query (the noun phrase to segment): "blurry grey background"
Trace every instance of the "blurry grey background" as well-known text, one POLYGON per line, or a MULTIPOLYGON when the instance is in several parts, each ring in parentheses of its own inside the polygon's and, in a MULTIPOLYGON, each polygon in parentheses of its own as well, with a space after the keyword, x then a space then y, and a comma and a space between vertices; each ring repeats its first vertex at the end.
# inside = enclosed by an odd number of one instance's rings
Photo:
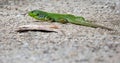
POLYGON ((120 0, 0 0, 0 63, 120 63, 120 59, 119 61, 120 55, 120 0), (28 16, 27 12, 36 9, 43 10, 49 12, 60 13, 64 13, 71 14, 84 17, 88 20, 92 21, 97 24, 112 28, 116 30, 117 31, 109 31, 104 29, 98 28, 94 28, 76 25, 68 23, 68 24, 55 23, 43 22, 35 22, 38 21, 28 16), (62 32, 64 33, 52 33, 36 32, 32 31, 21 33, 15 32, 15 29, 19 26, 23 25, 27 25, 28 24, 40 24, 38 25, 45 24, 54 24, 60 26, 60 30, 64 31, 62 32))

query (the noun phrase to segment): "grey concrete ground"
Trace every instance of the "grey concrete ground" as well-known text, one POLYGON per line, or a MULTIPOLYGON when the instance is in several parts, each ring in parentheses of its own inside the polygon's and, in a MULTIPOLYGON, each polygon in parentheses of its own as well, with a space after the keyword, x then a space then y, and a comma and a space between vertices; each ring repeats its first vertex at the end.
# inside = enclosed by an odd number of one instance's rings
POLYGON ((119 0, 33 0, 23 0, 17 1, 12 0, 6 1, 8 3, 5 3, 5 0, 1 0, 3 1, 0 1, 0 48, 0 63, 120 63, 120 8, 119 10, 120 2, 119 0), (62 13, 66 13, 85 17, 85 18, 94 22, 95 23, 108 27, 115 29, 117 31, 109 31, 104 29, 98 28, 94 28, 76 25, 68 23, 68 24, 53 23, 45 22, 35 22, 38 21, 30 17, 26 14, 29 10, 30 11, 35 9, 38 9, 43 10, 49 12, 62 13), (60 29, 65 33, 51 33, 37 32, 31 31, 23 33, 21 33, 15 32, 15 29, 19 26, 24 25, 26 24, 54 24, 60 26, 60 29))

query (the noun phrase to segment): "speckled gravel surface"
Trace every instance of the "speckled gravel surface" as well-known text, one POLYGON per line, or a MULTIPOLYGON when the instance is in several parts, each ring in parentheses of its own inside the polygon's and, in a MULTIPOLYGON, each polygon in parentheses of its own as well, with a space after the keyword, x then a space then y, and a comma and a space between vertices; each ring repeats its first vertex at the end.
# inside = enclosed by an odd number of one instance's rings
POLYGON ((6 5, 5 0, 2 0, 0 4, 0 63, 120 63, 120 6, 120 1, 118 0, 28 0, 21 0, 18 2, 19 1, 9 0, 6 5), (66 13, 85 17, 85 18, 94 22, 101 25, 115 29, 117 31, 109 31, 104 29, 98 28, 94 28, 76 25, 68 23, 68 24, 55 23, 43 22, 35 22, 38 21, 30 17, 26 14, 29 10, 30 11, 35 9, 38 9, 43 10, 49 12, 62 13, 66 13), (32 31, 21 33, 15 32, 15 29, 19 26, 23 25, 27 25, 30 24, 54 24, 60 26, 60 30, 64 31, 61 33, 54 33, 36 32, 32 31))

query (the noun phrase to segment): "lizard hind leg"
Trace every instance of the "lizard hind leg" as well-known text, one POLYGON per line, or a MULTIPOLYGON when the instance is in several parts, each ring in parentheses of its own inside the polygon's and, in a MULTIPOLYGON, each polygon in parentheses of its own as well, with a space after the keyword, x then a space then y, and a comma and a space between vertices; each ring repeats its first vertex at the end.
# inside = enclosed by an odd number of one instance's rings
POLYGON ((56 21, 62 23, 64 24, 69 22, 65 19, 60 19, 56 21))
POLYGON ((75 19, 77 21, 86 21, 84 17, 80 16, 76 16, 75 19))
POLYGON ((96 21, 85 20, 85 18, 81 16, 77 16, 76 18, 76 22, 77 21, 83 22, 81 21, 86 22, 90 22, 91 23, 96 21))

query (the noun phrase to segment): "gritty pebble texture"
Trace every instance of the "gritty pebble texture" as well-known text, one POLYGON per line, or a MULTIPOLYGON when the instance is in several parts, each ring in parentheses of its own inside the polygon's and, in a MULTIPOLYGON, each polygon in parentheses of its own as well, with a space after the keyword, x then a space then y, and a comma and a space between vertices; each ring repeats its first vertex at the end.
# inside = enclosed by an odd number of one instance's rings
POLYGON ((120 63, 120 6, 120 1, 118 0, 20 0, 20 3, 15 0, 11 0, 6 4, 5 5, 4 0, 0 4, 0 55, 0 63, 120 63), (36 20, 28 16, 27 12, 36 9, 38 9, 43 10, 48 12, 61 13, 74 14, 72 15, 82 16, 91 21, 100 25, 115 29, 117 31, 111 31, 99 28, 94 28, 76 25, 68 23, 68 24, 55 23, 45 22, 39 22, 36 20), (21 33, 15 32, 16 28, 19 26, 23 25, 27 25, 29 24, 54 24, 59 26, 60 28, 60 32, 58 33, 50 33, 30 31, 21 33))

